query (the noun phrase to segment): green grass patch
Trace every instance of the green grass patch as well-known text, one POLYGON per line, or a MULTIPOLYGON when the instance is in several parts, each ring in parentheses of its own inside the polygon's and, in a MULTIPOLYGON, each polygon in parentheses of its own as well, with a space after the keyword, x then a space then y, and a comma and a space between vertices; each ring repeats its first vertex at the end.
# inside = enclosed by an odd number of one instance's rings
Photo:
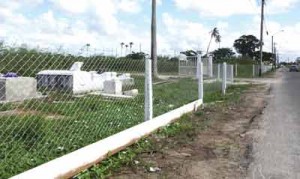
MULTIPOLYGON (((132 87, 139 89, 140 95, 133 99, 114 99, 104 98, 100 96, 88 95, 80 98, 62 94, 55 92, 51 92, 47 98, 43 99, 28 100, 22 103, 13 103, 0 105, 1 111, 14 110, 21 112, 21 114, 9 116, 1 115, 0 118, 0 178, 7 178, 14 175, 71 152, 128 128, 143 122, 144 116, 144 77, 140 76, 135 77, 136 85, 132 87)), ((158 85, 154 85, 154 115, 157 116, 196 100, 198 96, 197 84, 196 80, 185 78, 158 85)), ((212 84, 205 84, 204 88, 206 92, 205 101, 209 101, 217 99, 220 92, 220 83, 214 83, 212 84)))
POLYGON ((249 65, 245 64, 246 65, 238 65, 237 70, 238 76, 236 77, 243 78, 252 78, 253 76, 253 65, 249 65))
MULTIPOLYGON (((105 178, 111 177, 114 173, 119 171, 121 167, 125 166, 130 167, 143 167, 146 172, 149 168, 150 164, 146 162, 140 161, 138 155, 145 153, 149 153, 158 152, 162 150, 162 145, 159 145, 156 139, 158 138, 162 140, 169 138, 175 138, 175 140, 181 141, 185 143, 193 138, 199 131, 204 130, 211 124, 211 120, 203 120, 200 122, 194 122, 195 118, 201 118, 204 114, 202 110, 199 110, 192 115, 188 114, 183 116, 179 119, 173 123, 167 126, 163 127, 149 137, 142 139, 135 144, 116 154, 111 156, 107 159, 89 169, 84 171, 73 178, 80 179, 105 178)), ((220 101, 223 100, 225 104, 233 103, 238 101, 240 97, 241 93, 250 87, 250 85, 241 85, 237 86, 233 86, 229 87, 227 96, 220 95, 213 99, 220 101)))

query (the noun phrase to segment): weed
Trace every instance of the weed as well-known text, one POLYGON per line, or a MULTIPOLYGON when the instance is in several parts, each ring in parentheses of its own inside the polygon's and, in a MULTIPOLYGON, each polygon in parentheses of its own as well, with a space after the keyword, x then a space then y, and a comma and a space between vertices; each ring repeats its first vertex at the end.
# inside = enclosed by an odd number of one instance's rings
MULTIPOLYGON (((193 115, 186 114, 179 119, 173 123, 165 127, 160 128, 160 129, 149 137, 143 139, 139 141, 135 144, 120 152, 112 156, 91 168, 79 174, 75 177, 76 179, 105 178, 112 176, 113 173, 118 171, 122 166, 133 167, 137 167, 135 161, 139 161, 139 166, 144 168, 148 170, 150 166, 154 166, 148 161, 140 161, 138 156, 143 153, 147 153, 151 154, 163 150, 163 145, 157 143, 160 143, 155 139, 160 139, 175 138, 174 140, 178 142, 174 146, 179 143, 186 144, 188 140, 193 140, 193 138, 197 133, 198 131, 205 130, 211 124, 212 120, 202 120, 201 122, 197 122, 193 121, 193 115)), ((232 86, 228 89, 229 95, 224 96, 220 95, 214 99, 219 100, 223 100, 227 103, 231 103, 236 101, 239 97, 242 91, 246 90, 250 86, 232 86)), ((200 117, 204 115, 203 111, 197 111, 194 115, 200 117)))

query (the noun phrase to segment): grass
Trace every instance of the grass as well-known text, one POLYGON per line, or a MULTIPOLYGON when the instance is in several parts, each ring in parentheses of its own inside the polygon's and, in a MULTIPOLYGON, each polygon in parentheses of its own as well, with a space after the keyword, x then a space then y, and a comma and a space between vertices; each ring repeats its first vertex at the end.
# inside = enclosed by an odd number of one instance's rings
POLYGON ((252 78, 253 76, 253 65, 238 65, 237 70, 238 68, 237 72, 238 70, 238 77, 241 78, 252 78))
MULTIPOLYGON (((187 139, 191 139, 191 136, 193 136, 200 130, 204 130, 210 125, 209 120, 205 120, 200 123, 195 123, 190 115, 186 114, 179 119, 175 122, 165 127, 163 127, 149 137, 142 139, 135 144, 99 163, 90 168, 91 169, 86 170, 74 177, 76 179, 108 178, 114 173, 119 171, 121 167, 126 166, 130 167, 139 165, 143 167, 145 171, 149 169, 148 163, 137 164, 136 161, 143 162, 138 160, 138 155, 145 153, 151 153, 151 151, 158 151, 159 146, 154 138, 158 138, 160 139, 176 137, 186 142, 187 139)), ((215 101, 213 100, 221 101, 221 99, 225 103, 237 102, 241 93, 247 89, 248 89, 249 85, 238 85, 236 86, 232 86, 228 88, 228 94, 224 96, 222 95, 217 95, 216 93, 212 93, 207 96, 206 95, 207 101, 215 101)), ((194 113, 195 116, 200 117, 204 115, 203 111, 199 110, 194 113)))
MULTIPOLYGON (((9 103, 0 105, 0 111, 15 110, 21 114, 9 115, 0 115, 0 178, 7 178, 58 157, 73 151, 140 123, 143 122, 144 116, 144 77, 134 77, 136 82, 135 88, 139 89, 140 95, 133 99, 125 99, 119 100, 90 95, 78 98, 65 94, 51 92, 48 97, 44 99, 29 100, 19 104, 9 103)), ((197 99, 198 93, 196 80, 187 78, 168 82, 154 86, 154 115, 157 116, 191 102, 197 99)), ((213 101, 221 97, 220 92, 221 83, 213 83, 204 85, 205 95, 205 102, 213 101)))
MULTIPOLYGON (((236 77, 241 78, 253 78, 253 65, 249 65, 245 64, 246 65, 238 65, 238 76, 236 77)), ((272 70, 270 71, 269 71, 263 74, 262 77, 267 77, 275 71, 272 70)))

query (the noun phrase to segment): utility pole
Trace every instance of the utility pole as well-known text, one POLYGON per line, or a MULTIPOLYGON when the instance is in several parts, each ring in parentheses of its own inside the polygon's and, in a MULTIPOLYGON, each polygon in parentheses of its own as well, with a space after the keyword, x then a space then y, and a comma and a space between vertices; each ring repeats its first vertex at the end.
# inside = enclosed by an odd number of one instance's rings
POLYGON ((263 52, 263 30, 264 16, 264 12, 265 0, 262 0, 261 9, 261 20, 260 35, 260 62, 259 75, 261 78, 262 74, 262 68, 263 52))
POLYGON ((275 58, 276 54, 274 54, 274 37, 272 34, 272 60, 275 62, 273 62, 275 70, 276 70, 276 56, 275 58))
MULTIPOLYGON (((276 65, 277 63, 277 50, 275 46, 274 48, 274 55, 273 55, 275 59, 274 60, 276 65)), ((276 66, 275 67, 276 69, 276 66)))
POLYGON ((158 77, 157 57, 157 21, 156 17, 157 18, 156 14, 157 14, 156 4, 156 0, 152 0, 152 7, 151 24, 151 51, 152 69, 152 74, 154 77, 158 77))

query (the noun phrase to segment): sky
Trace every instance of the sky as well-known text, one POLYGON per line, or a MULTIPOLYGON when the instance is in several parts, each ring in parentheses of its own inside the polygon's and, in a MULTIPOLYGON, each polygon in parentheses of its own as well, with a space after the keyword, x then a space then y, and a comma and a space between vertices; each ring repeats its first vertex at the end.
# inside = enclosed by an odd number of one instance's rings
MULTIPOLYGON (((133 51, 143 51, 149 53, 150 49, 151 5, 151 0, 0 0, 0 40, 4 41, 6 45, 16 46, 25 44, 29 47, 55 51, 64 51, 78 54, 86 44, 90 44, 89 52, 120 54, 121 50, 120 42, 127 44, 133 42, 133 51)), ((184 50, 199 50, 206 51, 210 37, 210 32, 214 27, 218 28, 222 37, 220 47, 233 48, 233 42, 241 36, 251 34, 259 38, 260 26, 260 0, 157 0, 158 53, 162 55, 175 55, 184 50)), ((293 60, 300 55, 300 0, 266 0, 266 12, 264 28, 264 50, 271 52, 271 37, 274 33, 274 40, 282 60, 293 60)), ((218 48, 219 44, 212 42, 211 51, 218 48)), ((125 54, 125 48, 121 53, 125 54)))

